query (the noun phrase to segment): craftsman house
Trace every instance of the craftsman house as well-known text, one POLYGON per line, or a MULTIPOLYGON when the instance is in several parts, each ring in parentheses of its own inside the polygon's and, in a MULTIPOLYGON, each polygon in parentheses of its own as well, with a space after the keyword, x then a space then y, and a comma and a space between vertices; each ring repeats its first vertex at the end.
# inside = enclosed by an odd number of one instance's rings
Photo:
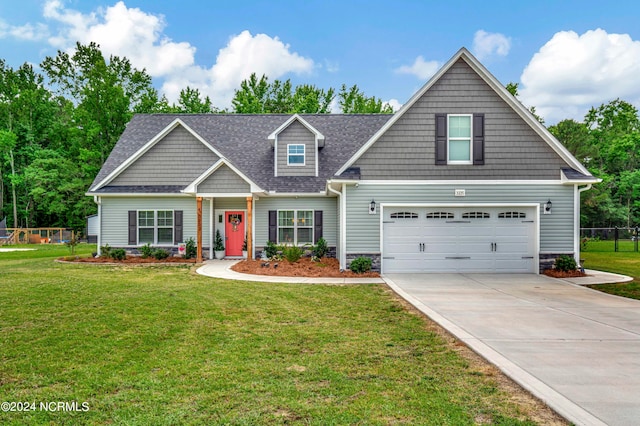
POLYGON ((598 181, 464 47, 394 115, 317 115, 163 114, 135 115, 88 191, 98 205, 98 244, 135 250, 146 243, 173 249, 190 237, 197 241, 199 257, 213 258, 212 242, 217 230, 224 237, 226 257, 240 257, 245 237, 250 256, 258 256, 267 241, 297 245, 313 244, 323 236, 344 268, 357 256, 369 256, 381 272, 509 272, 538 273, 541 267, 562 253, 579 257, 579 193, 598 181))

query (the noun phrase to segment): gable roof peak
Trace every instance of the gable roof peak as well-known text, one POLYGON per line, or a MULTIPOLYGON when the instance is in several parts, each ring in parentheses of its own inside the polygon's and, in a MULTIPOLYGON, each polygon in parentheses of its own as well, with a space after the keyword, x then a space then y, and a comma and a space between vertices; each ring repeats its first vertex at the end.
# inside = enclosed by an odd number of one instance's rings
POLYGON ((313 134, 318 142, 318 147, 323 147, 325 138, 323 134, 310 124, 302 117, 297 113, 295 113, 287 120, 280 126, 269 135, 268 138, 273 146, 275 140, 278 134, 287 128, 295 121, 299 122, 313 134))
POLYGON ((493 76, 468 49, 462 47, 401 107, 385 125, 381 128, 337 171, 336 175, 342 174, 358 160, 368 149, 420 99, 424 96, 427 91, 438 81, 461 59, 521 117, 566 163, 576 170, 586 175, 591 175, 587 169, 550 133, 546 127, 535 118, 532 113, 493 76))

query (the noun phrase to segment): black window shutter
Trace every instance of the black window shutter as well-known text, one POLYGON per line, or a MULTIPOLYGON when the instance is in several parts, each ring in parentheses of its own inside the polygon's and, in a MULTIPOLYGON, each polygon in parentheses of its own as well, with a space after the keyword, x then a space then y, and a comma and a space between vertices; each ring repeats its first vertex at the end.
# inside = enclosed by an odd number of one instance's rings
POLYGON ((128 211, 128 245, 137 245, 137 211, 128 211))
POLYGON ((277 243, 277 211, 275 210, 270 210, 268 214, 269 214, 269 225, 268 240, 274 243, 277 243))
POLYGON ((436 136, 435 141, 435 165, 447 165, 447 114, 436 114, 435 117, 436 126, 435 131, 436 136))
POLYGON ((319 210, 315 210, 317 211, 314 211, 314 244, 316 244, 317 243, 319 239, 323 237, 323 211, 319 210))
POLYGON ((177 209, 174 213, 174 244, 183 243, 183 211, 177 209))
POLYGON ((484 165, 484 114, 473 114, 473 165, 484 165))

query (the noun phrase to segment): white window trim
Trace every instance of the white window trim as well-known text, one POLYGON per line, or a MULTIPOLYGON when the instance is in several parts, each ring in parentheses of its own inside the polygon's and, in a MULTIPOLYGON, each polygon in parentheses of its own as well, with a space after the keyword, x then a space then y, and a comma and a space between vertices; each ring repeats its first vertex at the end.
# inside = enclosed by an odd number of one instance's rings
POLYGON ((308 244, 313 244, 314 238, 315 227, 313 222, 315 219, 313 210, 303 209, 284 209, 280 210, 277 210, 277 244, 290 244, 290 242, 280 242, 280 229, 285 228, 293 228, 293 232, 294 238, 293 245, 308 244), (280 226, 280 212, 293 212, 293 217, 294 221, 292 226, 280 226), (298 226, 298 212, 311 212, 311 226, 298 226), (300 243, 298 240, 298 229, 310 229, 311 242, 306 242, 300 243))
POLYGON ((301 166, 305 166, 306 164, 306 145, 304 144, 287 144, 287 165, 290 166, 294 167, 301 166), (294 156, 302 156, 303 158, 303 162, 301 163, 291 163, 289 158, 293 155, 294 156), (298 153, 292 154, 291 155, 289 151, 290 147, 300 147, 298 146, 302 146, 302 153, 298 153))
POLYGON ((473 114, 448 114, 447 117, 447 164, 452 165, 473 165, 473 114), (463 140, 467 141, 467 138, 453 137, 450 136, 450 117, 469 117, 470 126, 469 145, 469 161, 454 160, 450 160, 450 141, 463 140))
POLYGON ((153 229, 153 241, 148 244, 155 245, 162 245, 164 246, 169 245, 173 246, 175 238, 175 211, 171 209, 141 209, 137 210, 136 221, 136 239, 137 245, 146 244, 146 242, 144 243, 140 242, 140 238, 139 229, 153 229), (172 232, 172 237, 170 243, 158 243, 158 228, 171 228, 172 232), (149 211, 153 212, 153 226, 140 226, 139 222, 140 212, 149 212, 149 211), (158 226, 158 211, 170 212, 170 215, 172 223, 171 227, 167 226, 158 226))

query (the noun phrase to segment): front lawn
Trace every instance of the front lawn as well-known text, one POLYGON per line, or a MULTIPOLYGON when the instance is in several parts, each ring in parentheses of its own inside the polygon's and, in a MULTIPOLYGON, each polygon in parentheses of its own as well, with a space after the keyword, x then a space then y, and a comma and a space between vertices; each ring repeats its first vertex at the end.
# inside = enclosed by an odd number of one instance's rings
MULTIPOLYGON (((495 369, 468 354, 468 350, 441 332, 428 320, 411 310, 383 285, 336 286, 271 284, 218 280, 197 275, 192 266, 106 266, 53 263, 52 258, 69 254, 65 247, 45 246, 34 252, 0 253, 0 393, 2 401, 35 402, 36 412, 0 412, 1 424, 319 424, 532 424, 532 418, 544 423, 557 421, 548 409, 510 386, 495 369), (77 403, 74 410, 43 411, 39 403, 77 403)), ((80 246, 80 253, 90 253, 96 246, 80 246)))
POLYGON ((632 241, 620 241, 620 252, 614 252, 614 241, 589 241, 581 253, 581 258, 585 260, 585 268, 617 273, 633 277, 635 279, 629 283, 595 285, 589 287, 608 293, 636 299, 640 299, 640 253, 632 251, 634 246, 632 241))

